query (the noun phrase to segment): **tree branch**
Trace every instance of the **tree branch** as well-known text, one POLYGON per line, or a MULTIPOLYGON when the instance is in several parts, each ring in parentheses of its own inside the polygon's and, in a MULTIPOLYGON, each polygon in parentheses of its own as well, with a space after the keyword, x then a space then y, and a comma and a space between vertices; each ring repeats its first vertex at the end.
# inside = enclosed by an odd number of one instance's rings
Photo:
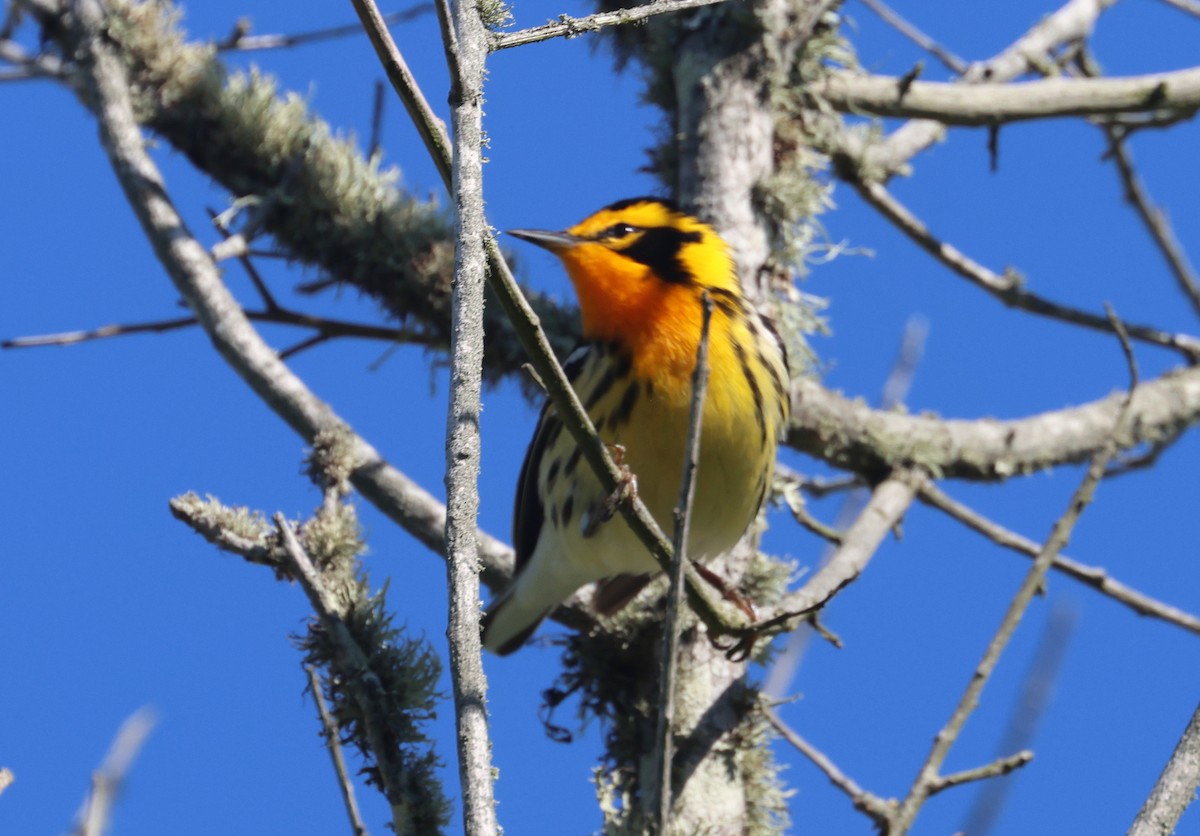
POLYGON ((406 791, 408 786, 396 748, 388 744, 386 699, 379 676, 371 669, 368 655, 355 639, 344 618, 343 607, 336 599, 299 541, 291 526, 282 514, 275 514, 274 519, 290 574, 303 589, 337 653, 334 669, 352 695, 358 707, 392 814, 392 827, 396 833, 418 836, 409 811, 421 802, 409 798, 406 791))
POLYGON ((339 732, 336 722, 329 712, 316 669, 311 665, 306 665, 305 670, 309 684, 309 691, 313 696, 322 728, 322 734, 334 768, 337 781, 350 824, 352 836, 368 836, 368 832, 361 818, 352 784, 341 749, 339 732))
POLYGON ((1129 420, 1133 395, 1138 389, 1138 371, 1127 336, 1111 309, 1109 314, 1117 331, 1130 371, 1131 384, 1110 431, 1108 443, 1092 457, 1084 477, 1068 503, 1066 510, 1056 521, 1049 536, 1016 592, 951 716, 935 737, 933 745, 907 794, 889 823, 888 836, 902 836, 909 831, 919 811, 936 786, 946 779, 939 773, 951 748, 978 704, 981 695, 1035 594, 1043 587, 1045 576, 1054 561, 1065 547, 1082 514, 1091 502, 1096 488, 1103 476, 1109 460, 1116 454, 1123 425, 1129 420))
POLYGON ((944 125, 989 126, 1025 120, 1079 116, 1099 116, 1168 111, 1192 113, 1200 108, 1200 67, 1176 71, 1121 78, 1053 78, 1010 84, 972 84, 928 82, 886 76, 858 75, 845 71, 832 71, 812 91, 821 101, 842 112, 934 120, 944 125))
MULTIPOLYGON (((793 419, 786 442, 796 449, 823 459, 838 467, 867 475, 886 473, 895 468, 913 464, 942 478, 999 481, 1069 463, 1083 462, 1105 445, 1126 394, 1119 392, 1091 403, 1010 421, 955 419, 881 412, 829 390, 808 379, 793 380, 793 419)), ((1200 366, 1173 372, 1138 387, 1131 402, 1131 420, 1121 430, 1116 441, 1124 450, 1158 438, 1168 438, 1200 421, 1200 366)))
POLYGON ((759 620, 756 633, 768 635, 789 630, 823 607, 843 588, 853 581, 863 572, 887 534, 900 522, 916 495, 915 483, 920 478, 908 471, 898 471, 878 484, 854 522, 843 532, 841 543, 829 561, 806 581, 800 589, 785 596, 774 609, 759 620))
MULTIPOLYGON (((1115 329, 1106 317, 1053 302, 1026 290, 1021 276, 1009 267, 1003 276, 989 270, 937 236, 881 183, 867 180, 860 176, 849 159, 843 159, 838 167, 838 176, 852 185, 861 197, 915 243, 952 271, 1009 306, 1045 317, 1101 331, 1112 333, 1115 329)), ((1125 325, 1130 336, 1141 341, 1181 351, 1189 359, 1200 358, 1200 340, 1187 335, 1167 333, 1146 325, 1125 325)))
POLYGON ((549 22, 544 25, 510 33, 493 34, 489 49, 496 51, 561 37, 570 39, 586 33, 598 31, 609 26, 640 22, 655 16, 720 3, 725 0, 652 0, 650 2, 627 9, 602 12, 581 18, 575 18, 561 14, 557 22, 549 22))
MULTIPOLYGON (((1051 568, 1088 586, 1143 615, 1163 620, 1200 635, 1200 618, 1142 593, 1111 577, 1103 568, 1086 565, 1060 554, 1054 560, 1051 568)), ((919 498, 929 505, 938 509, 1001 546, 1035 558, 1042 548, 1039 544, 996 523, 962 503, 955 501, 930 481, 926 481, 919 487, 919 498)))
MULTIPOLYGON (((249 35, 249 20, 243 19, 237 22, 228 37, 215 45, 219 51, 254 51, 287 48, 334 39, 361 35, 365 32, 360 24, 348 24, 294 33, 249 35)), ((433 3, 423 2, 403 11, 395 12, 382 16, 383 23, 388 26, 413 20, 434 11, 433 3)))
POLYGON ((1158 836, 1173 833, 1183 813, 1193 800, 1200 782, 1200 706, 1192 716, 1172 755, 1128 832, 1128 836, 1158 836))
POLYGON ((1126 201, 1133 207, 1165 259, 1182 292, 1191 305, 1195 313, 1200 317, 1200 280, 1175 234, 1166 214, 1154 204, 1136 171, 1126 139, 1127 131, 1114 126, 1105 126, 1105 132, 1110 144, 1110 156, 1114 160, 1125 191, 1126 201))
MULTIPOLYGON (((309 444, 322 431, 346 425, 327 404, 316 397, 257 334, 224 284, 207 250, 194 239, 169 199, 162 177, 145 151, 145 142, 133 117, 131 103, 121 66, 108 61, 103 73, 97 73, 91 84, 98 87, 103 76, 103 93, 96 96, 96 111, 101 125, 101 140, 123 190, 165 270, 223 358, 270 407, 309 444)), ((444 554, 445 507, 414 482, 387 463, 373 447, 361 437, 351 434, 355 461, 359 462, 350 479, 363 496, 435 553, 444 554)), ((498 587, 511 575, 512 553, 504 543, 480 533, 480 555, 486 582, 498 587)))
MULTIPOLYGON (((452 20, 443 22, 457 43, 453 76, 457 81, 452 92, 453 156, 450 167, 455 226, 455 262, 452 307, 450 389, 445 438, 447 504, 446 533, 449 604, 447 631, 456 721, 458 760, 465 836, 494 836, 497 832, 490 740, 487 723, 487 680, 483 670, 476 537, 479 505, 480 429, 486 257, 483 241, 488 234, 483 205, 482 112, 486 49, 486 34, 477 3, 459 0, 451 6, 452 20)), ((368 7, 372 20, 379 15, 373 0, 353 0, 357 8, 368 7)))
POLYGON ((764 707, 764 712, 769 721, 784 738, 789 743, 814 764, 835 786, 849 797, 854 807, 865 814, 882 829, 886 827, 892 814, 894 801, 886 800, 865 790, 836 766, 832 760, 783 722, 773 707, 764 707))
MULTIPOLYGON (((1100 14, 1118 0, 1069 0, 1063 6, 1037 23, 1020 38, 990 60, 971 64, 962 81, 967 84, 1005 82, 1031 71, 1048 62, 1050 54, 1062 44, 1074 42, 1089 36, 1100 14)), ((854 154, 866 169, 878 173, 885 180, 904 169, 910 159, 942 139, 946 127, 936 120, 916 119, 907 122, 882 140, 864 147, 859 145, 854 154)))

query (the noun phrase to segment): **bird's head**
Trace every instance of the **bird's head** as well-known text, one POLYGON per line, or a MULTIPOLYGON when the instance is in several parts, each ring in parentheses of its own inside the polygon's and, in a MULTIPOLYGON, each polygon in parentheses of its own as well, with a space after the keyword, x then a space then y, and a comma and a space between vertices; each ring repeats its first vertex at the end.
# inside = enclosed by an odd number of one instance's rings
POLYGON ((742 295, 727 245, 710 226, 678 209, 673 203, 658 198, 644 197, 620 201, 605 207, 564 231, 513 229, 508 233, 549 250, 562 260, 579 298, 585 338, 606 340, 628 338, 647 327, 658 328, 665 313, 677 324, 694 323, 698 334, 700 292, 706 290, 742 295))

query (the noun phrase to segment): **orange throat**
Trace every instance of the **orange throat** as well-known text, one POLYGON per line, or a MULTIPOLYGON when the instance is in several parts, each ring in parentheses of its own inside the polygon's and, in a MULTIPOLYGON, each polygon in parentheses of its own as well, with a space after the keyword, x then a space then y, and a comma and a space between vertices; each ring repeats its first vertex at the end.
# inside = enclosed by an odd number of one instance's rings
POLYGON ((662 282, 648 266, 614 256, 609 250, 597 245, 583 244, 560 254, 580 301, 583 336, 588 340, 614 343, 628 351, 633 360, 635 375, 646 378, 672 377, 682 381, 688 379, 694 367, 701 326, 701 303, 695 286, 662 282))

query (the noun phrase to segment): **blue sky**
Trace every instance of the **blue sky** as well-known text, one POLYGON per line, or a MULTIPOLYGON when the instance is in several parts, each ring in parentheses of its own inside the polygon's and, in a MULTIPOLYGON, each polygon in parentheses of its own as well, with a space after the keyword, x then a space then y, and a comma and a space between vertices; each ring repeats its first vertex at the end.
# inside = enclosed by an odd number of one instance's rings
MULTIPOLYGON (((17 780, 0 800, 0 833, 65 830, 118 723, 138 706, 152 705, 161 719, 135 767, 114 819, 117 834, 341 833, 345 820, 291 639, 309 612, 302 592, 209 547, 168 515, 167 500, 190 489, 270 512, 306 515, 320 500, 299 472, 302 445, 221 362, 198 329, 168 334, 0 354, 0 421, 6 475, 0 494, 5 574, 0 593, 6 687, 0 691, 0 761, 17 780)), ((906 519, 903 542, 885 544, 865 575, 829 606, 825 620, 847 647, 813 646, 790 690, 800 696, 782 715, 870 791, 902 795, 958 697, 1027 565, 919 506, 906 519)), ((1016 779, 999 834, 1117 832, 1126 829, 1200 695, 1200 638, 1144 618, 1061 577, 1051 577, 1047 597, 1036 600, 946 768, 963 769, 990 759, 1050 611, 1065 607, 1075 624, 1031 764, 1016 779)), ((814 266, 802 289, 830 300, 831 336, 815 340, 828 385, 874 401, 909 316, 929 319, 929 339, 907 407, 957 417, 1017 417, 1093 400, 1125 384, 1125 366, 1114 339, 1008 311, 941 269, 840 186, 824 223, 831 240, 873 251, 814 266)), ((1195 334, 1197 324, 1122 196, 1097 129, 1068 122, 1010 127, 1001 132, 999 172, 990 172, 984 133, 961 130, 917 160, 915 176, 893 188, 934 229, 993 270, 1016 266, 1037 292, 1095 310, 1108 300, 1123 317, 1195 334)), ((0 85, 6 281, 0 283, 0 338, 178 316, 177 298, 127 208, 96 140, 96 125, 67 92, 44 82, 0 85)), ((607 54, 584 37, 499 53, 488 62, 486 203, 494 227, 564 227, 611 200, 656 190, 639 170, 658 115, 640 104, 636 69, 614 77, 607 54)), ((588 834, 600 823, 589 778, 601 745, 594 725, 571 746, 547 740, 537 710, 558 669, 554 648, 533 646, 508 659, 487 658, 501 822, 509 833, 588 834)), ((1194 431, 1150 470, 1102 485, 1068 552, 1190 612, 1200 611, 1195 471, 1200 443, 1194 431)), ((344 341, 296 357, 292 367, 395 464, 440 496, 446 387, 444 371, 417 347, 384 354, 379 344, 344 341)), ((270 70, 339 130, 366 136, 378 67, 364 38, 229 58, 270 70)), ((1195 64, 1200 21, 1148 0, 1129 0, 1104 16, 1093 46, 1112 74, 1174 69, 1195 64)), ((389 583, 397 618, 444 650, 444 565, 365 504, 371 578, 389 583)), ((485 394, 481 525, 507 537, 514 481, 537 410, 507 384, 485 394)), ((1200 259, 1197 125, 1137 136, 1132 147, 1151 194, 1169 211, 1182 242, 1200 259)), ((1025 0, 1004 4, 934 2, 900 8, 966 59, 993 55, 1051 8, 1025 0)), ((1000 486, 948 485, 946 490, 1034 540, 1044 538, 1081 476, 1073 467, 1000 486)), ((228 0, 189 6, 184 25, 197 37, 222 37, 246 14, 257 33, 292 32, 353 21, 350 5, 302 2, 253 8, 228 0)), ((870 826, 813 768, 781 744, 797 833, 870 833, 870 826)), ((176 201, 203 242, 214 242, 203 209, 227 206, 227 196, 165 146, 154 152, 176 201)), ((440 182, 398 104, 389 101, 383 147, 411 189, 442 198, 440 182)), ((919 55, 858 3, 847 3, 863 65, 876 72, 904 73, 919 55)), ((431 102, 444 111, 446 77, 434 21, 429 16, 397 28, 396 37, 431 102)), ((375 312, 351 294, 314 303, 287 293, 301 271, 264 263, 271 286, 298 306, 372 320, 375 312)), ((933 799, 914 832, 953 833, 978 791, 969 787, 933 799)), ((823 546, 777 515, 766 546, 811 568, 823 546)), ((568 286, 551 257, 520 247, 526 281, 566 297, 568 286)), ((455 781, 452 707, 445 702, 433 727, 451 790, 455 781)), ((537 0, 514 8, 520 27, 586 8, 537 0)), ((369 790, 359 794, 372 832, 384 833, 386 806, 369 790)), ((1143 376, 1170 369, 1176 358, 1139 345, 1143 376)), ((227 280, 244 301, 254 301, 246 278, 230 268, 227 280)), ((786 461, 806 473, 826 472, 818 463, 790 453, 786 461)), ((264 332, 279 347, 297 339, 283 328, 264 332)), ((1178 832, 1200 834, 1196 810, 1178 832)), ((836 500, 814 506, 824 519, 836 514, 836 500)))

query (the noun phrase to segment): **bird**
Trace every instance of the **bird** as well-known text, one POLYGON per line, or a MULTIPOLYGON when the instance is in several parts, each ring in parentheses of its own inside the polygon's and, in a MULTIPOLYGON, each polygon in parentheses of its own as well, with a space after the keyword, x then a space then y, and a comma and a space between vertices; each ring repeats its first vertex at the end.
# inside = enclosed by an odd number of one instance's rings
MULTIPOLYGON (((673 511, 678 501, 705 293, 712 301, 709 337, 709 376, 703 410, 688 554, 701 561, 728 551, 754 522, 771 482, 778 437, 789 416, 787 351, 770 319, 756 310, 743 292, 728 245, 710 225, 681 210, 675 202, 650 196, 612 202, 564 231, 513 229, 508 234, 550 251, 562 261, 578 298, 583 342, 564 363, 564 371, 603 441, 620 454, 647 509, 665 532, 673 531, 673 511)), ((514 578, 484 611, 481 623, 483 646, 503 656, 520 648, 553 609, 585 585, 600 581, 591 605, 602 614, 610 614, 628 602, 660 567, 621 516, 611 514, 612 502, 549 401, 543 407, 518 478, 513 518, 514 578)))

